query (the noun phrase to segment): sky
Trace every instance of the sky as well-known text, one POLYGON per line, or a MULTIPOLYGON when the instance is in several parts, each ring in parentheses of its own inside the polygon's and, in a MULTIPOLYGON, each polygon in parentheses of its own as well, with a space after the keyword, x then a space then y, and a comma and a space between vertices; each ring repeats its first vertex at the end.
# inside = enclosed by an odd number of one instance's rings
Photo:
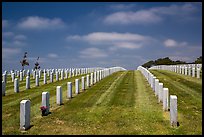
POLYGON ((174 61, 179 60, 188 62, 192 62, 202 55, 202 3, 196 2, 2 2, 2 71, 16 69, 18 70, 22 68, 20 62, 23 58, 25 52, 27 52, 27 59, 30 65, 25 67, 25 69, 32 69, 39 56, 39 66, 43 69, 52 68, 73 68, 96 67, 110 67, 119 66, 129 70, 133 70, 148 61, 160 58, 168 57, 174 61))

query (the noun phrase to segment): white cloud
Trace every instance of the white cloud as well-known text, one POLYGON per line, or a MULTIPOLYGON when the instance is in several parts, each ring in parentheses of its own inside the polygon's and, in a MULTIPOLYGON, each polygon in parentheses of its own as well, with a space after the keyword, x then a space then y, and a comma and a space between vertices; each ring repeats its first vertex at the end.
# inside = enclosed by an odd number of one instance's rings
POLYGON ((95 33, 91 33, 83 37, 86 40, 90 42, 102 42, 106 41, 107 42, 122 41, 142 41, 146 39, 147 39, 149 38, 138 34, 124 33, 108 32, 93 32, 95 33))
POLYGON ((65 26, 65 23, 59 18, 55 18, 51 19, 37 16, 32 16, 25 18, 19 23, 18 22, 18 27, 24 29, 52 29, 61 28, 65 26))
POLYGON ((120 43, 115 43, 115 48, 119 48, 130 49, 137 49, 143 46, 141 45, 129 42, 118 42, 120 43))
POLYGON ((88 42, 91 45, 107 46, 109 47, 109 50, 114 51, 114 50, 123 49, 136 49, 140 48, 145 45, 146 45, 150 42, 152 42, 155 40, 151 37, 138 34, 130 33, 126 33, 108 32, 94 32, 86 35, 81 36, 77 35, 69 36, 65 39, 68 40, 84 41, 88 42))
POLYGON ((50 58, 58 58, 58 55, 54 53, 49 53, 48 56, 50 58))
POLYGON ((104 51, 100 49, 96 48, 88 48, 82 51, 80 51, 80 57, 83 58, 103 58, 108 56, 108 54, 104 51))
POLYGON ((18 46, 25 46, 26 44, 26 43, 18 40, 14 40, 12 43, 13 45, 18 46))
POLYGON ((182 42, 180 43, 172 39, 168 39, 164 41, 165 48, 166 47, 180 47, 187 46, 187 42, 182 42))
POLYGON ((67 37, 66 40, 70 40, 83 41, 87 42, 91 45, 106 46, 110 51, 114 51, 120 49, 138 49, 150 43, 150 42, 153 43, 155 39, 154 39, 151 37, 138 34, 128 33, 107 32, 106 32, 95 32, 80 36, 78 35, 72 35, 67 37))
POLYGON ((172 39, 168 39, 164 41, 164 45, 167 47, 176 47, 178 45, 176 41, 172 39))
POLYGON ((176 16, 183 17, 183 19, 187 19, 191 18, 191 14, 197 11, 197 7, 193 4, 189 3, 186 3, 182 5, 172 5, 165 7, 156 7, 148 9, 135 11, 122 11, 113 13, 108 15, 104 18, 104 22, 105 24, 114 25, 119 24, 123 25, 134 24, 151 24, 161 22, 163 19, 163 15, 167 15, 169 16, 174 15, 174 17, 176 16))
POLYGON ((28 38, 24 35, 20 34, 13 37, 15 38, 13 39, 18 40, 26 40, 28 38))
POLYGON ((140 10, 142 11, 132 12, 118 12, 111 14, 106 17, 105 16, 104 23, 109 24, 120 24, 124 25, 131 24, 145 24, 152 23, 150 24, 160 22, 162 20, 161 17, 160 17, 153 12, 146 10, 140 10))
POLYGON ((15 48, 2 48, 2 58, 5 59, 10 58, 14 56, 19 54, 20 52, 21 54, 21 49, 17 48, 19 49, 15 48))

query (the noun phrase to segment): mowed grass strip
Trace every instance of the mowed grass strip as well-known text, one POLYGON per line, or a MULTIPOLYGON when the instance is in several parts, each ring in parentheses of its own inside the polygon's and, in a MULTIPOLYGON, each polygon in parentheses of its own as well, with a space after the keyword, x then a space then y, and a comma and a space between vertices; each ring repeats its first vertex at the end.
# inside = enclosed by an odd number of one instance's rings
POLYGON ((178 110, 178 120, 180 125, 178 129, 179 130, 175 130, 175 134, 202 134, 202 78, 198 79, 195 77, 188 76, 165 70, 152 70, 149 72, 151 72, 158 78, 160 82, 164 83, 164 87, 169 88, 169 95, 175 95, 177 96, 178 110))
POLYGON ((39 120, 33 122, 34 126, 24 134, 168 134, 171 130, 169 120, 166 120, 163 116, 162 106, 156 102, 157 100, 147 82, 139 71, 129 71, 127 72, 117 72, 106 78, 87 90, 86 90, 84 94, 80 94, 75 98, 61 106, 50 115, 39 120))
MULTIPOLYGON (((91 131, 95 131, 91 128, 95 128, 94 127, 90 128, 90 124, 95 124, 95 114, 98 113, 94 111, 93 113, 90 112, 92 107, 93 107, 102 94, 109 88, 114 80, 124 72, 117 72, 103 79, 88 89, 84 91, 84 93, 78 95, 74 98, 66 102, 52 113, 52 114, 42 118, 38 120, 33 121, 33 127, 24 134, 82 134, 79 128, 91 129, 91 131)), ((83 129, 82 132, 86 132, 83 129)))
POLYGON ((20 123, 19 125, 20 117, 19 119, 20 113, 20 101, 24 99, 29 99, 31 102, 31 124, 33 119, 35 120, 35 118, 40 116, 41 114, 40 108, 42 99, 42 92, 48 91, 50 94, 50 110, 56 109, 57 105, 56 104, 56 87, 58 86, 62 86, 63 94, 64 95, 63 97, 64 101, 66 98, 67 86, 67 82, 72 82, 73 90, 72 89, 73 95, 74 97, 75 95, 75 82, 74 82, 76 78, 80 79, 83 76, 85 76, 86 75, 81 75, 81 76, 78 76, 66 79, 51 83, 43 85, 38 87, 34 87, 30 89, 17 93, 2 97, 2 128, 3 134, 18 134, 20 133, 19 130, 18 131, 20 123))

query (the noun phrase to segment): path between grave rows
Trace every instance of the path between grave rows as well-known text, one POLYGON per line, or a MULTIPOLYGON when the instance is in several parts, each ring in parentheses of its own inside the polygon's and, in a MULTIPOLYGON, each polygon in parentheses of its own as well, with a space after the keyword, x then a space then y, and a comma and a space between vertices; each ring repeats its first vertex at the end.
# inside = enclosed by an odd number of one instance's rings
MULTIPOLYGON (((194 89, 190 86, 188 82, 193 82, 194 80, 188 78, 186 79, 181 75, 164 72, 160 73, 156 71, 151 72, 163 82, 165 87, 175 90, 175 92, 169 91, 173 94, 177 92, 178 99, 179 104, 178 105, 179 119, 181 126, 177 128, 170 127, 169 112, 163 112, 161 103, 157 103, 157 99, 148 83, 140 71, 120 71, 109 76, 103 79, 83 92, 79 94, 70 100, 66 100, 66 91, 67 87, 66 82, 61 81, 63 96, 63 105, 59 106, 56 105, 56 84, 52 84, 48 87, 45 88, 51 92, 50 105, 51 103, 51 114, 42 118, 39 108, 41 104, 41 91, 37 94, 31 95, 31 123, 32 127, 27 131, 23 132, 19 132, 19 99, 22 96, 12 96, 12 98, 7 100, 3 98, 2 126, 3 134, 202 134, 202 128, 202 106, 200 105, 201 97, 197 97, 201 94, 200 89, 202 82, 200 87, 200 80, 194 82, 198 88, 194 89), (183 88, 173 85, 180 83, 175 83, 175 78, 179 78, 183 88), (185 111, 193 112, 194 108, 197 111, 196 114, 191 113, 187 116, 185 111), (182 89, 185 90, 184 94, 188 96, 186 97, 182 95, 182 89), (183 102, 191 97, 193 100, 183 102), (194 117, 189 120, 186 119, 190 116, 194 117), (184 106, 182 105, 190 105, 190 107, 184 106), (191 125, 193 125, 193 129, 190 129, 191 125), (11 99, 14 103, 10 103, 11 99), (194 127, 197 123, 198 127, 194 127)), ((29 96, 29 93, 26 94, 26 90, 24 95, 29 96)))

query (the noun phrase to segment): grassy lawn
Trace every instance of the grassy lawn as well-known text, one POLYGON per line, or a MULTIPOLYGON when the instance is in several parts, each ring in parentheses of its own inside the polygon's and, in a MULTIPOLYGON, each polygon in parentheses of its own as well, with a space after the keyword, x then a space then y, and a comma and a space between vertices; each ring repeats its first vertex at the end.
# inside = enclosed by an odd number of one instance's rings
POLYGON ((202 134, 202 77, 201 79, 197 79, 196 77, 187 76, 173 72, 164 70, 152 70, 149 72, 152 72, 160 81, 160 82, 164 83, 164 87, 170 88, 169 89, 169 95, 177 95, 178 101, 178 118, 180 125, 178 133, 189 134, 202 134))
POLYGON ((23 92, 2 97, 2 129, 3 134, 73 134, 135 134, 139 135, 160 134, 202 134, 202 98, 201 89, 202 85, 202 81, 195 78, 186 78, 186 82, 183 82, 185 78, 177 74, 173 74, 168 72, 164 72, 152 71, 152 73, 160 79, 164 83, 164 87, 168 87, 170 90, 170 94, 176 94, 178 97, 178 118, 180 125, 179 127, 175 128, 170 127, 169 112, 163 112, 161 103, 157 103, 157 100, 147 81, 139 71, 119 71, 103 79, 102 80, 76 96, 75 94, 75 86, 73 89, 73 93, 74 97, 70 100, 66 99, 67 82, 76 80, 74 78, 68 79, 30 89, 23 92), (19 130, 19 108, 21 99, 31 99, 31 123, 32 127, 28 130, 23 132, 19 130), (41 95, 43 91, 50 91, 50 96, 51 114, 42 118, 40 109, 41 103, 41 95), (56 105, 56 86, 62 85, 63 97, 63 105, 60 106, 56 105), (181 86, 174 85, 180 83, 183 85, 181 86), (180 79, 180 82, 175 80, 180 79), (170 82, 167 80, 172 79, 170 82))

